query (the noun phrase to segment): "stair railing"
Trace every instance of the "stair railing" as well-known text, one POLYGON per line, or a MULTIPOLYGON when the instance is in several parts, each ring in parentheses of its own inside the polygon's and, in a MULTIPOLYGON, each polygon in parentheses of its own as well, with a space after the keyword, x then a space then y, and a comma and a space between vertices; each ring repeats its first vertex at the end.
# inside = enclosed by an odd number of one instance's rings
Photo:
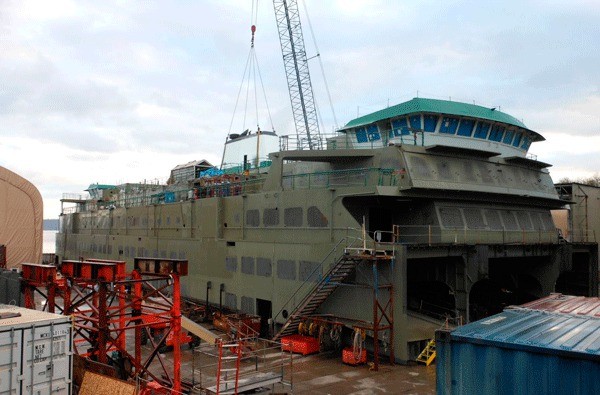
POLYGON ((342 243, 346 242, 342 250, 342 254, 335 255, 334 261, 340 258, 345 251, 345 250, 354 246, 358 242, 362 243, 362 239, 357 237, 345 236, 336 243, 336 244, 319 264, 311 272, 303 282, 283 305, 282 307, 272 320, 276 322, 277 318, 282 314, 284 310, 288 309, 289 315, 284 319, 288 320, 291 316, 292 312, 299 306, 306 297, 314 292, 319 285, 321 280, 323 279, 323 266, 338 249, 342 243), (306 290, 308 285, 312 285, 311 289, 307 292, 302 295, 304 295, 298 303, 294 303, 297 296, 302 290, 306 290), (315 277, 318 273, 317 281, 315 281, 315 277), (288 307, 292 304, 292 308, 288 307))

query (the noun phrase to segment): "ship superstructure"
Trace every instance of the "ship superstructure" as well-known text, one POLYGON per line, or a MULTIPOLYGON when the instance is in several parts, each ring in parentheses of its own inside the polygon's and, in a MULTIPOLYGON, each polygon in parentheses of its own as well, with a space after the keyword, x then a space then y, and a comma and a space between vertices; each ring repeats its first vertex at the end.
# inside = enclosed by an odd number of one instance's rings
POLYGON ((226 142, 239 159, 228 159, 229 167, 197 169, 186 179, 170 184, 136 184, 90 186, 94 198, 64 201, 77 203, 63 210, 56 251, 61 260, 90 256, 108 259, 123 259, 133 264, 134 257, 176 258, 189 260, 189 274, 182 282, 182 294, 263 317, 265 328, 293 330, 308 320, 366 328, 372 346, 403 361, 414 358, 441 324, 474 320, 500 311, 504 305, 527 302, 555 291, 592 296, 598 294, 598 245, 589 243, 567 244, 560 240, 549 210, 562 207, 546 165, 528 154, 530 144, 544 139, 517 119, 496 109, 449 101, 417 98, 350 121, 336 135, 325 140, 322 149, 291 150, 288 139, 281 138, 281 149, 263 159, 252 143, 247 152, 234 146, 248 137, 231 135, 226 142), (376 322, 377 300, 383 300, 386 325, 376 322))

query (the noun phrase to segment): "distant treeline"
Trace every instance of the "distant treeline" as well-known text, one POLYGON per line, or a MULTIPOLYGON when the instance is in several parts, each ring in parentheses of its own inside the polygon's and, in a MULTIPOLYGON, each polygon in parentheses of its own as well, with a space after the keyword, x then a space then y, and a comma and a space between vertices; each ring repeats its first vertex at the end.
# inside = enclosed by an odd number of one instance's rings
POLYGON ((59 220, 57 219, 44 219, 43 222, 43 230, 58 231, 59 227, 59 220))
POLYGON ((592 176, 587 178, 583 178, 573 179, 566 177, 559 180, 559 183, 576 183, 590 186, 599 187, 600 187, 600 174, 597 173, 592 176))

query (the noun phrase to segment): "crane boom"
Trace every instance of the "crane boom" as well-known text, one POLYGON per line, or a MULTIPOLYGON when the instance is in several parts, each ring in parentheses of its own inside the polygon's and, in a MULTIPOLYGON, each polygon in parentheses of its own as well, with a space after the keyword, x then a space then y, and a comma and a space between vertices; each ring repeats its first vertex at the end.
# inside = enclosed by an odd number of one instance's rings
POLYGON ((321 149, 322 145, 315 102, 314 98, 301 26, 297 0, 273 0, 274 7, 286 75, 296 130, 298 149, 321 149))

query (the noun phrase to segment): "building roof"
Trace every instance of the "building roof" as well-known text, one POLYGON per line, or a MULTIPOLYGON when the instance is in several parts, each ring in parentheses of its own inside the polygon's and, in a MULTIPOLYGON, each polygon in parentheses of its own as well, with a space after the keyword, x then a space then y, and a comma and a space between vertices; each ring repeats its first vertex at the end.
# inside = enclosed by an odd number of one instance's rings
POLYGON ((600 319, 586 315, 580 316, 545 311, 524 309, 508 309, 501 313, 469 324, 456 329, 450 334, 453 339, 484 345, 550 354, 572 355, 577 354, 581 357, 600 360, 600 319))
POLYGON ((188 163, 178 165, 171 170, 177 170, 185 168, 200 166, 205 167, 213 167, 208 161, 204 160, 193 160, 195 161, 186 162, 188 163))
POLYGON ((17 174, 5 168, 0 166, 0 244, 6 245, 6 260, 7 268, 14 268, 25 262, 41 262, 43 241, 43 202, 42 197, 37 188, 29 181, 17 174))
POLYGON ((561 182, 555 183, 555 186, 560 187, 567 187, 576 186, 580 187, 596 189, 600 189, 600 184, 599 186, 573 181, 569 181, 571 182, 561 182))
POLYGON ((398 117, 409 114, 426 112, 470 117, 484 119, 491 121, 504 123, 522 128, 532 132, 536 135, 535 141, 544 141, 543 137, 527 128, 520 120, 510 115, 495 109, 472 104, 444 100, 420 98, 413 98, 412 100, 389 107, 360 117, 350 121, 341 130, 365 125, 382 120, 398 117))
POLYGON ((582 315, 600 318, 600 298, 596 297, 590 297, 566 295, 555 293, 548 296, 522 305, 516 308, 531 309, 559 313, 575 315, 581 316, 582 315))
POLYGON ((116 188, 116 186, 115 185, 101 184, 90 184, 90 186, 84 191, 99 190, 103 190, 116 188))

